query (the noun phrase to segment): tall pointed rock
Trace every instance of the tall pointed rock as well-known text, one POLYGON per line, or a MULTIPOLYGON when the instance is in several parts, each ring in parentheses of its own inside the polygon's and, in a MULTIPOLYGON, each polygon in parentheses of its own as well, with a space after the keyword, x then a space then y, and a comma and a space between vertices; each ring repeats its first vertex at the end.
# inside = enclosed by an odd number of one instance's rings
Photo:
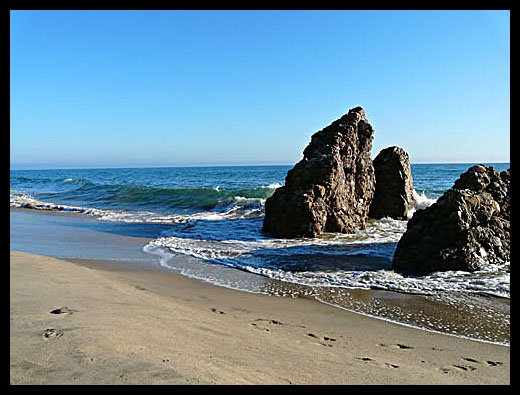
POLYGON ((265 217, 262 231, 272 236, 286 238, 307 237, 315 237, 323 232, 332 232, 351 233, 358 229, 364 229, 375 188, 375 178, 371 155, 372 143, 374 132, 372 125, 368 122, 363 107, 356 107, 328 126, 312 135, 311 141, 303 152, 304 157, 287 174, 284 186, 277 189, 265 204, 265 217))
POLYGON ((384 217, 390 217, 396 219, 407 219, 408 212, 414 207, 415 201, 413 194, 413 180, 410 163, 409 156, 404 149, 396 146, 391 146, 380 151, 373 162, 376 179, 376 185, 374 197, 370 207, 369 216, 375 219, 380 219, 384 217))

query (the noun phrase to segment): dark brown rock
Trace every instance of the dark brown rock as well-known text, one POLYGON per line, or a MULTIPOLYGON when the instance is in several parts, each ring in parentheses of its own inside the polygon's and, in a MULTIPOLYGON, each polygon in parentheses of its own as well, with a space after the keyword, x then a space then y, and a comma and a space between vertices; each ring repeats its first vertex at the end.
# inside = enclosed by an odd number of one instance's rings
POLYGON ((470 167, 455 183, 453 187, 447 191, 432 206, 416 212, 408 223, 407 230, 399 241, 394 256, 392 269, 405 274, 425 275, 431 272, 452 270, 475 271, 489 264, 510 261, 510 170, 500 172, 484 165, 470 167))
POLYGON ((380 219, 384 217, 390 217, 396 219, 407 219, 407 213, 414 207, 415 201, 413 195, 413 179, 411 171, 409 156, 402 148, 395 146, 383 149, 377 156, 373 162, 375 173, 376 182, 374 198, 370 207, 369 217, 376 219, 380 219))
POLYGON ((363 108, 356 107, 330 125, 313 135, 303 154, 304 158, 293 167, 287 174, 284 186, 277 189, 265 204, 265 217, 262 230, 271 236, 288 238, 303 237, 315 237, 323 232, 335 232, 350 233, 359 228, 364 229, 368 214, 368 210, 374 194, 375 182, 374 170, 371 158, 371 152, 374 129, 367 121, 363 108))

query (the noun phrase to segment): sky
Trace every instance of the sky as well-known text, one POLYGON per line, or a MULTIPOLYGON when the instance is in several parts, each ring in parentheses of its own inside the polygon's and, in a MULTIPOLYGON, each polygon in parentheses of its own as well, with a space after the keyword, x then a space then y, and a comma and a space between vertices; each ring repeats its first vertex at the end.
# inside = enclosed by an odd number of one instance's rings
POLYGON ((479 162, 510 162, 510 12, 506 10, 469 11, 341 10, 234 10, 46 11, 10 10, 10 165, 11 169, 223 165, 296 164, 312 135, 357 106, 362 106, 375 130, 372 152, 373 159, 385 147, 397 145, 409 152, 411 163, 479 162))

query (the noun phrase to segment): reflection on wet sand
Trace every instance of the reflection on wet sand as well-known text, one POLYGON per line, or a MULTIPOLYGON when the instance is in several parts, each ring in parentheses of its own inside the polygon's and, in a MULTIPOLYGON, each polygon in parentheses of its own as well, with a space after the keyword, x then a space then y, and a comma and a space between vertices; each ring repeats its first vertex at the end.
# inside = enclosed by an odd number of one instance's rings
POLYGON ((352 311, 395 322, 434 331, 460 336, 505 344, 510 344, 510 303, 509 299, 478 295, 473 295, 444 292, 433 295, 417 295, 381 290, 356 290, 327 287, 314 287, 298 285, 266 278, 260 292, 271 295, 310 298, 314 298, 322 302, 352 311))

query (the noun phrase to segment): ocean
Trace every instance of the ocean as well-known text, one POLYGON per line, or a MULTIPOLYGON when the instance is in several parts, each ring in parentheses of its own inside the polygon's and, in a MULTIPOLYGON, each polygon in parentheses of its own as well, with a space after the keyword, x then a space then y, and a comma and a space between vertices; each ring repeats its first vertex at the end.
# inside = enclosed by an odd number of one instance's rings
MULTIPOLYGON (((284 181, 287 171, 293 166, 228 166, 224 167, 178 167, 46 170, 10 170, 10 207, 39 211, 79 214, 68 224, 75 227, 81 220, 115 225, 102 227, 108 233, 119 233, 126 227, 126 235, 147 239, 139 247, 141 253, 154 258, 160 268, 221 286, 282 297, 309 297, 340 308, 422 329, 496 343, 509 345, 510 317, 509 307, 510 289, 509 262, 492 266, 474 273, 458 271, 433 273, 426 276, 407 277, 391 271, 391 262, 398 240, 405 231, 407 221, 388 219, 370 220, 367 228, 352 234, 325 234, 313 239, 280 239, 268 237, 261 233, 265 201, 284 181)), ((426 208, 452 186, 454 181, 474 163, 460 164, 412 164, 416 204, 414 211, 426 208)), ((74 249, 61 245, 62 251, 48 254, 74 259, 74 249)), ((510 167, 509 163, 486 163, 501 171, 510 167)), ((125 252, 113 252, 123 257, 125 252)))

